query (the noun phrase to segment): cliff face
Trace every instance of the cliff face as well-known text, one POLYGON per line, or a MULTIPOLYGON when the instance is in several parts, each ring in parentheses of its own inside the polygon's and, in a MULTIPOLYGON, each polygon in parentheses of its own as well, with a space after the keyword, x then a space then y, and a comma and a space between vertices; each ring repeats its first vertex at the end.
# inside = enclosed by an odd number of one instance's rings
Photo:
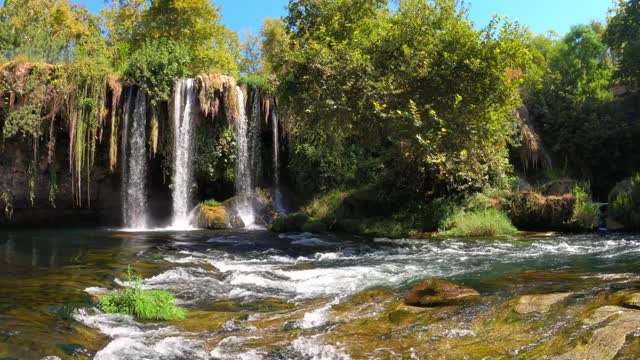
POLYGON ((12 141, 4 143, 0 163, 0 218, 0 225, 5 226, 58 226, 62 224, 69 225, 111 225, 120 223, 120 185, 119 176, 110 174, 104 167, 96 167, 86 196, 90 196, 91 206, 75 207, 70 174, 68 170, 68 159, 62 146, 56 146, 57 159, 54 164, 49 164, 45 161, 39 161, 34 168, 31 164, 32 149, 19 141, 12 141))
MULTIPOLYGON (((20 63, 8 63, 0 66, 0 226, 122 226, 122 151, 127 132, 124 119, 129 90, 135 86, 114 75, 92 83, 88 91, 67 77, 64 67, 44 64, 20 63)), ((198 109, 194 166, 197 180, 196 201, 213 198, 223 200, 233 196, 235 149, 235 135, 238 113, 237 83, 233 78, 215 74, 204 74, 194 78, 198 93, 197 100, 193 105, 198 109)), ((171 214, 171 176, 174 158, 174 134, 171 103, 165 102, 152 103, 148 101, 146 115, 147 178, 146 183, 150 216, 153 226, 165 224, 171 214)), ((270 106, 274 102, 269 95, 260 95, 260 115, 255 117, 259 121, 269 122, 270 106)), ((262 141, 271 141, 271 134, 261 134, 262 141)), ((270 142, 262 148, 271 149, 270 142)))

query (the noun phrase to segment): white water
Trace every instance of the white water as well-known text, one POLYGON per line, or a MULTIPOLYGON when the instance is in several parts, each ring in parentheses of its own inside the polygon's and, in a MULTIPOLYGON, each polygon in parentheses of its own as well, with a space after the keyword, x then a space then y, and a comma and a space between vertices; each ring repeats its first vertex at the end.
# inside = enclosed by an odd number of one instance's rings
POLYGON ((133 93, 130 89, 124 111, 124 125, 123 138, 122 161, 123 220, 126 228, 144 230, 148 227, 147 218, 148 210, 147 203, 146 182, 147 170, 146 129, 146 93, 140 88, 136 93, 132 124, 129 126, 131 107, 133 93))
MULTIPOLYGON (((293 326, 301 330, 300 335, 282 344, 284 358, 307 359, 349 359, 340 343, 325 343, 324 335, 332 330, 326 327, 332 323, 331 307, 359 291, 383 286, 402 291, 402 287, 414 280, 431 277, 493 278, 532 269, 559 269, 585 271, 595 268, 600 273, 586 276, 604 276, 609 281, 621 283, 638 278, 637 274, 611 273, 617 264, 634 267, 640 254, 640 240, 636 235, 629 238, 618 237, 575 236, 536 240, 526 244, 507 241, 473 241, 451 240, 441 241, 377 239, 371 242, 349 240, 341 241, 308 233, 271 238, 265 233, 239 233, 210 238, 207 242, 212 247, 196 249, 187 247, 177 251, 163 252, 164 260, 175 267, 143 281, 143 287, 170 290, 175 294, 180 304, 196 309, 214 302, 231 300, 249 303, 258 299, 279 298, 296 304, 293 326), (247 247, 245 251, 236 251, 237 247, 247 247)), ((253 345, 253 340, 270 335, 254 327, 252 322, 273 319, 286 315, 279 313, 256 313, 243 320, 238 318, 224 324, 217 335, 213 348, 204 345, 215 333, 194 333, 178 330, 170 326, 137 323, 129 317, 92 312, 75 314, 76 320, 95 328, 112 338, 111 343, 97 354, 98 359, 145 357, 149 359, 177 358, 254 359, 270 359, 269 348, 253 345)), ((442 334, 448 338, 474 336, 470 329, 456 328, 442 334)), ((375 305, 361 316, 374 316, 378 309, 375 305)), ((89 288, 85 291, 95 292, 104 290, 89 288)), ((200 239, 199 245, 205 245, 204 239, 200 239)), ((156 253, 149 253, 156 260, 156 253)))
POLYGON ((237 194, 240 198, 236 206, 236 211, 238 215, 247 229, 255 229, 260 228, 255 221, 256 215, 250 201, 254 191, 254 184, 256 165, 256 132, 253 126, 257 119, 259 111, 259 96, 255 95, 252 117, 250 120, 246 114, 244 96, 242 89, 237 86, 239 114, 237 125, 236 139, 237 145, 236 174, 235 184, 237 194))
POLYGON ((176 84, 173 100, 174 146, 173 189, 172 193, 173 201, 173 214, 171 226, 166 229, 173 230, 188 230, 193 228, 193 220, 190 211, 192 210, 191 193, 193 185, 193 160, 194 148, 193 135, 194 137, 196 92, 193 79, 179 79, 176 84))

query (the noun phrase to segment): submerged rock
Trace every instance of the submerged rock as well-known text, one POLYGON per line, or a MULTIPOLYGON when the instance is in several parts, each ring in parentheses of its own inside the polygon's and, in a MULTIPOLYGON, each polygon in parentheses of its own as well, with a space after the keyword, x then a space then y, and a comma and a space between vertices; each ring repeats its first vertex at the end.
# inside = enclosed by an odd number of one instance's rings
POLYGON ((435 279, 429 279, 419 283, 406 293, 404 298, 407 305, 429 307, 437 306, 452 305, 479 300, 480 295, 476 290, 458 285, 454 283, 443 280, 435 279))
POLYGON ((627 340, 629 334, 637 332, 640 327, 640 311, 627 309, 615 306, 605 306, 595 310, 591 318, 584 321, 588 324, 596 324, 605 322, 607 319, 606 325, 594 331, 589 340, 585 343, 580 343, 572 350, 560 356, 555 359, 595 359, 600 360, 613 359, 623 347, 627 340))
POLYGON ((559 302, 564 300, 572 294, 570 293, 555 293, 557 294, 534 295, 524 295, 519 298, 515 308, 515 311, 521 314, 526 314, 535 312, 540 313, 547 313, 553 305, 559 302))

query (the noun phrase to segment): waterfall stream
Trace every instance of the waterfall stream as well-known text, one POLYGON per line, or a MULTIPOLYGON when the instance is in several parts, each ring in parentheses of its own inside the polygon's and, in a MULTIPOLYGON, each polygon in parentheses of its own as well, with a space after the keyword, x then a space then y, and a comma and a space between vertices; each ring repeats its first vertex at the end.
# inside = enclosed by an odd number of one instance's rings
POLYGON ((239 113, 237 124, 237 146, 236 175, 235 184, 237 193, 240 198, 236 206, 236 210, 245 227, 249 229, 257 227, 255 221, 255 212, 251 204, 251 200, 254 190, 254 180, 256 176, 257 160, 257 139, 256 141, 257 131, 253 128, 258 121, 253 121, 259 112, 259 98, 256 94, 253 104, 251 122, 246 113, 244 98, 244 94, 241 88, 237 86, 239 113))
POLYGON ((146 95, 144 91, 140 89, 136 92, 134 109, 131 125, 129 125, 131 113, 131 104, 133 97, 133 92, 130 88, 124 111, 123 149, 122 154, 123 216, 124 223, 126 228, 135 229, 146 229, 148 225, 147 220, 147 197, 146 189, 147 163, 146 138, 146 95))
POLYGON ((276 112, 274 107, 271 111, 272 128, 273 146, 273 169, 274 173, 273 180, 273 196, 274 202, 273 202, 276 212, 281 213, 285 213, 282 194, 280 190, 280 173, 279 144, 279 126, 276 112))
POLYGON ((192 228, 192 213, 191 192, 193 185, 193 154, 194 140, 193 142, 195 120, 196 92, 193 79, 179 79, 176 84, 173 101, 174 145, 173 192, 172 190, 173 204, 173 215, 171 227, 177 229, 188 229, 192 228))

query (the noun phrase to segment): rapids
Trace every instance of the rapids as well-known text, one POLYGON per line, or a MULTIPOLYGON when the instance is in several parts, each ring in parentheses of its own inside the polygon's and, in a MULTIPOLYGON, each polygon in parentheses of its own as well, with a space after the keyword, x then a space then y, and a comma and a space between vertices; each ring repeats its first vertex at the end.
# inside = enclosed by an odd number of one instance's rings
MULTIPOLYGON (((275 234, 263 231, 215 232, 210 231, 131 233, 102 230, 15 231, 0 234, 0 346, 0 357, 21 358, 41 358, 49 355, 104 359, 260 359, 264 358, 339 359, 376 357, 386 351, 401 357, 397 349, 420 358, 420 349, 390 342, 394 350, 376 346, 367 357, 354 351, 349 338, 340 337, 341 327, 386 312, 384 301, 370 300, 367 307, 351 309, 348 316, 342 317, 340 310, 355 306, 354 296, 371 289, 383 289, 394 294, 388 301, 395 302, 413 282, 430 277, 446 278, 475 288, 492 301, 506 298, 538 285, 513 279, 532 271, 558 271, 579 278, 610 282, 634 277, 640 266, 640 236, 634 235, 529 237, 516 240, 448 240, 444 241, 369 239, 338 235, 294 234, 275 234), (144 276, 143 287, 170 290, 189 312, 187 320, 163 323, 139 322, 128 316, 104 314, 95 307, 95 296, 120 286, 127 286, 124 274, 129 263, 144 276)), ((451 328, 441 332, 445 338, 472 337, 476 334, 471 328, 451 328)), ((461 315, 468 320, 484 307, 461 315)), ((559 286, 574 289, 569 281, 562 283, 562 274, 559 286)), ((423 330, 408 328, 413 337, 423 330)))

